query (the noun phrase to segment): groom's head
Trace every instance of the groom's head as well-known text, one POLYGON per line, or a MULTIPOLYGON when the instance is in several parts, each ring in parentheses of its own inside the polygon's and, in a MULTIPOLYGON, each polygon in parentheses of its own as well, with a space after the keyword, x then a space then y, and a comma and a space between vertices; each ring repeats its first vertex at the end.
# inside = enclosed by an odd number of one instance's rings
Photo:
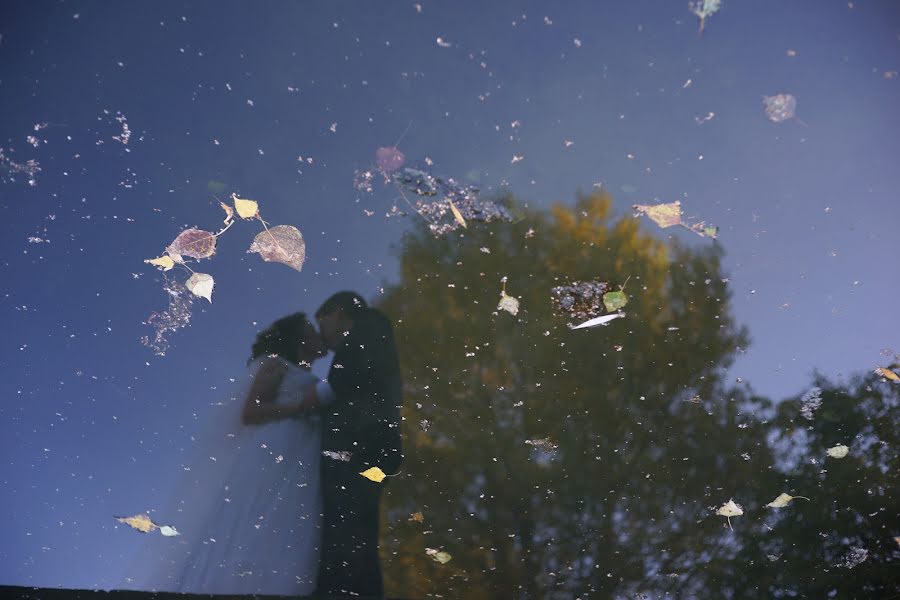
POLYGON ((357 292, 343 291, 334 294, 324 302, 315 314, 321 334, 327 346, 333 350, 339 346, 345 335, 353 326, 356 316, 369 307, 366 302, 357 292))

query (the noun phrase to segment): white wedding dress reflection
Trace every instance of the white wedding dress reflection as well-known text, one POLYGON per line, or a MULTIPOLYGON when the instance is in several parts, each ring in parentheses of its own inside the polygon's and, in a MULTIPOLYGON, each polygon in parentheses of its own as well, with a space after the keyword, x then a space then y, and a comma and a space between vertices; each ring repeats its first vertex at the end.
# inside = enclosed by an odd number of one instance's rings
MULTIPOLYGON (((152 533, 132 564, 122 588, 209 594, 246 594, 305 595, 314 592, 320 551, 322 502, 319 481, 321 433, 318 417, 288 419, 255 426, 241 425, 240 414, 253 377, 249 376, 240 391, 223 403, 220 416, 198 440, 196 456, 191 459, 169 506, 153 517, 156 521, 176 527, 181 536, 168 538, 152 533)), ((318 380, 311 372, 284 361, 288 368, 275 402, 297 401, 303 389, 318 380)), ((249 364, 250 373, 256 373, 262 358, 249 364)))

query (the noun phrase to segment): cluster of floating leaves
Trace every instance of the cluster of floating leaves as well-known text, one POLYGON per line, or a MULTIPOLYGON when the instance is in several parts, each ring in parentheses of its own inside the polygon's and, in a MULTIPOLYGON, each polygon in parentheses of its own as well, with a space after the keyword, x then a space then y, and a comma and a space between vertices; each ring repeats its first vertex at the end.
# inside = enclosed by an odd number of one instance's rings
POLYGON ((842 568, 852 569, 868 559, 868 550, 857 547, 852 547, 847 553, 835 566, 842 568))
POLYGON ((821 395, 822 391, 819 387, 813 387, 804 394, 801 399, 801 405, 800 412, 803 417, 809 420, 813 420, 815 411, 821 407, 822 401, 821 395))
POLYGON ((554 308, 558 314, 563 314, 577 320, 582 321, 596 317, 603 313, 603 296, 609 289, 608 283, 598 281, 580 282, 576 281, 568 285, 558 286, 551 289, 551 300, 554 308))
POLYGON ((797 103, 796 98, 790 94, 778 94, 774 96, 763 96, 763 102, 766 114, 770 121, 775 123, 779 123, 792 118, 795 116, 797 103))
POLYGON ((191 318, 192 303, 194 298, 184 285, 173 279, 166 279, 162 287, 168 293, 169 306, 163 313, 153 312, 147 319, 146 324, 154 328, 155 333, 152 338, 148 336, 142 336, 141 342, 153 350, 156 355, 164 356, 169 345, 168 335, 188 325, 191 318))
POLYGON ((300 272, 305 261, 305 242, 299 230, 291 225, 280 225, 269 228, 260 215, 258 202, 232 195, 233 206, 219 202, 226 215, 223 226, 217 233, 195 228, 183 230, 167 247, 161 256, 143 261, 167 272, 179 264, 190 271, 191 275, 183 285, 167 280, 164 286, 170 297, 170 307, 165 313, 152 313, 147 322, 155 328, 156 332, 152 341, 146 336, 141 340, 159 355, 164 355, 167 346, 166 335, 186 325, 190 321, 191 299, 184 291, 206 299, 211 303, 215 282, 210 274, 196 272, 188 266, 185 257, 197 260, 210 258, 215 254, 218 237, 225 233, 235 222, 235 213, 243 220, 255 219, 260 221, 264 230, 256 235, 247 252, 259 254, 264 261, 282 263, 300 272))

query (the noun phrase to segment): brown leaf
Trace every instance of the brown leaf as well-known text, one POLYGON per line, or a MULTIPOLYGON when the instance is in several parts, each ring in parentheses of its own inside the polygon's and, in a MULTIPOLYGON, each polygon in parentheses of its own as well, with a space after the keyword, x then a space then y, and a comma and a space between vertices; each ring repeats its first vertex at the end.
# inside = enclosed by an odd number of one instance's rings
POLYGON ((256 236, 247 253, 259 253, 265 262, 280 262, 300 271, 305 261, 305 243, 301 234, 296 227, 289 225, 278 225, 260 233, 256 236))
POLYGON ((424 516, 422 512, 416 512, 411 514, 408 520, 410 521, 419 522, 424 522, 424 516))
POLYGON ((182 255, 198 259, 211 257, 215 253, 216 241, 216 237, 207 231, 192 228, 181 232, 172 243, 168 246, 166 250, 169 254, 182 255))
POLYGON ((680 201, 676 201, 672 203, 653 205, 633 205, 633 208, 640 213, 647 216, 662 228, 665 228, 681 224, 681 212, 680 201))
POLYGON ((153 531, 158 527, 147 515, 140 514, 129 517, 114 517, 119 521, 130 526, 139 531, 146 533, 153 531))

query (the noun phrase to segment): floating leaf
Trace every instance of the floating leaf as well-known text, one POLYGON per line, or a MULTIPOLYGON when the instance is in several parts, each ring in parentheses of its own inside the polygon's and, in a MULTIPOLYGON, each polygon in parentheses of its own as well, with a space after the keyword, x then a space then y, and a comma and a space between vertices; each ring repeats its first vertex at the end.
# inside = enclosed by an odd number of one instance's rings
POLYGON ((457 222, 464 228, 467 228, 467 225, 461 213, 453 202, 453 201, 448 198, 449 205, 452 213, 457 222))
POLYGON ((840 444, 826 450, 827 455, 831 457, 836 459, 840 459, 846 457, 849 452, 848 446, 840 444))
POLYGON ((639 213, 647 216, 662 228, 665 228, 681 224, 681 208, 680 201, 676 201, 672 203, 655 205, 633 205, 633 208, 639 213))
POLYGON ((179 234, 166 250, 177 263, 178 261, 174 255, 183 255, 199 259, 211 257, 215 253, 216 241, 216 237, 207 231, 192 228, 186 230, 179 234))
POLYGON ((733 530, 730 521, 730 517, 743 515, 743 510, 741 506, 737 504, 732 499, 724 504, 718 509, 716 515, 725 516, 728 522, 729 528, 733 530))
POLYGON ((782 493, 772 501, 765 506, 773 508, 779 508, 787 506, 793 499, 798 498, 808 500, 810 499, 802 496, 792 496, 786 493, 782 493))
POLYGON ((706 224, 705 222, 700 222, 691 225, 687 228, 702 237, 708 237, 713 239, 717 239, 718 227, 706 224))
POLYGON ((900 381, 900 377, 895 373, 889 369, 882 367, 878 367, 874 372, 879 376, 895 382, 900 381))
POLYGON ((518 312, 519 308, 519 301, 517 298, 507 295, 505 291, 501 291, 501 299, 496 309, 504 310, 515 316, 518 312))
POLYGON ((305 243, 301 234, 296 227, 289 225, 279 225, 257 234, 247 253, 259 253, 265 262, 280 262, 300 272, 305 260, 305 243))
POLYGON ((628 299, 626 295, 623 291, 613 291, 605 294, 604 293, 603 300, 604 305, 607 311, 612 312, 618 310, 628 304, 628 299))
POLYGON ((571 328, 572 329, 577 329, 594 327, 600 325, 606 325, 613 320, 625 316, 625 313, 616 313, 607 315, 591 319, 571 328))
POLYGON ((240 217, 244 219, 249 219, 257 217, 259 214, 257 201, 239 198, 235 193, 231 195, 235 205, 235 209, 240 217))
POLYGON ((323 456, 336 460, 345 462, 349 462, 351 458, 352 453, 348 451, 336 451, 324 450, 322 452, 323 456))
POLYGON ((435 549, 426 548, 426 554, 432 557, 435 561, 440 563, 445 564, 451 560, 452 556, 448 553, 444 551, 439 551, 435 549))
POLYGON ((234 214, 234 210, 231 206, 220 201, 221 206, 226 213, 226 217, 224 221, 223 221, 225 225, 229 225, 233 220, 234 214))
POLYGON ((130 526, 135 529, 144 533, 150 532, 158 528, 158 527, 147 515, 142 514, 129 517, 113 517, 121 522, 130 526))
POLYGON ((424 522, 424 516, 422 512, 416 512, 411 514, 408 520, 410 521, 419 522, 424 522))
POLYGON ((151 264, 161 268, 164 271, 168 271, 174 267, 175 261, 168 255, 164 255, 157 258, 144 260, 145 263, 151 264))
POLYGON ((705 21, 714 14, 721 8, 721 0, 692 0, 689 4, 690 11, 700 19, 699 32, 701 34, 703 33, 705 26, 705 21))
POLYGON ((361 475, 372 481, 381 483, 385 479, 386 475, 379 467, 372 467, 358 474, 361 475))
POLYGON ((160 532, 163 536, 172 537, 182 535, 174 527, 168 526, 160 526, 160 532))
POLYGON ((195 295, 207 299, 211 304, 211 296, 215 283, 213 277, 210 275, 202 273, 195 273, 185 282, 185 287, 195 295))

